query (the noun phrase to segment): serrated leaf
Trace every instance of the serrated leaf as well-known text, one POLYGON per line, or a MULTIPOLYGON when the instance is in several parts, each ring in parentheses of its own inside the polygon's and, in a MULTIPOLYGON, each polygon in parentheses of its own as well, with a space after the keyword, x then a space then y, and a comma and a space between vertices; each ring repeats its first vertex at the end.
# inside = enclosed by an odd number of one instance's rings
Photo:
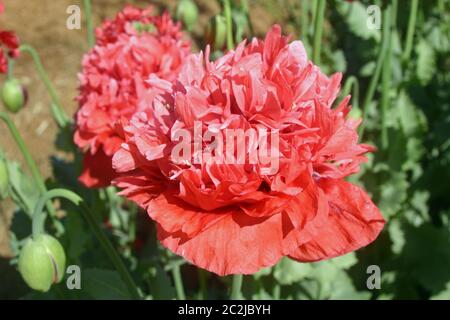
POLYGON ((397 116, 396 117, 397 121, 400 123, 406 137, 410 136, 416 133, 423 131, 426 125, 426 121, 424 116, 422 112, 416 107, 406 92, 403 89, 399 94, 395 105, 395 109, 397 109, 392 112, 396 112, 397 116))
POLYGON ((402 250, 405 244, 405 235, 402 229, 400 221, 397 219, 393 219, 388 225, 388 230, 392 243, 392 247, 391 247, 393 252, 399 254, 402 250))
POLYGON ((435 52, 430 44, 422 38, 416 46, 417 59, 416 72, 417 77, 423 86, 424 85, 428 84, 431 80, 436 72, 436 59, 435 52))
POLYGON ((299 281, 303 279, 312 274, 313 270, 310 264, 296 262, 296 261, 287 258, 283 258, 277 265, 274 271, 274 275, 275 279, 279 281, 279 283, 285 285, 289 285, 299 281))
POLYGON ((330 261, 338 267, 342 269, 347 269, 351 267, 357 263, 358 262, 356 256, 354 252, 350 252, 350 253, 331 259, 330 261))
POLYGON ((90 235, 83 227, 82 218, 77 212, 69 212, 67 216, 64 221, 65 231, 62 241, 64 241, 64 249, 65 247, 67 257, 75 261, 78 260, 86 248, 90 235))
POLYGON ((381 194, 380 200, 378 203, 379 207, 383 213, 384 217, 388 218, 394 215, 399 212, 402 207, 403 203, 407 198, 407 192, 409 185, 406 174, 402 172, 395 172, 397 173, 392 173, 391 178, 384 183, 380 186, 381 194))

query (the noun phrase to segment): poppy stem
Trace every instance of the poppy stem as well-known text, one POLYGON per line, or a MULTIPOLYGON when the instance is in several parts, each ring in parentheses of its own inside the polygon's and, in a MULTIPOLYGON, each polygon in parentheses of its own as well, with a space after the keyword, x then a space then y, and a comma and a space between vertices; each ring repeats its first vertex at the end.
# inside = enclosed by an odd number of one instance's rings
POLYGON ((323 24, 325 12, 325 0, 318 0, 318 3, 316 11, 315 24, 314 28, 313 51, 313 61, 316 65, 320 65, 321 44, 322 38, 322 34, 323 24))
POLYGON ((415 26, 416 22, 418 7, 418 0, 412 0, 411 3, 410 12, 408 22, 407 33, 406 37, 405 48, 403 56, 403 61, 405 62, 409 59, 412 49, 415 30, 415 26))
POLYGON ((231 51, 234 47, 233 34, 232 24, 232 20, 231 9, 230 0, 225 0, 223 1, 224 9, 224 13, 226 21, 226 33, 227 49, 231 51))
POLYGON ((242 296, 241 291, 243 280, 243 275, 241 274, 237 274, 233 275, 231 291, 230 299, 233 300, 237 300, 241 299, 242 296))
POLYGON ((394 39, 393 36, 394 35, 393 30, 395 28, 396 20, 397 8, 398 4, 397 0, 393 0, 390 13, 391 13, 391 22, 389 26, 385 26, 385 28, 389 29, 387 37, 389 38, 388 44, 386 50, 386 54, 382 69, 381 97, 381 116, 382 120, 381 135, 381 144, 383 149, 387 149, 389 144, 387 119, 390 100, 391 84, 391 80, 392 74, 391 70, 392 52, 392 47, 394 39))
POLYGON ((49 78, 35 49, 31 45, 25 44, 19 47, 19 52, 26 52, 31 55, 34 62, 36 68, 41 79, 44 83, 50 95, 52 101, 55 107, 51 109, 55 121, 61 128, 66 126, 70 122, 68 117, 61 105, 59 98, 49 78))
MULTIPOLYGON (((389 7, 384 11, 382 26, 383 30, 382 37, 382 43, 377 58, 376 67, 369 84, 362 107, 362 117, 364 118, 367 114, 369 106, 373 98, 380 77, 381 71, 386 54, 387 48, 390 41, 389 31, 390 27, 390 9, 389 7)), ((360 139, 362 139, 367 121, 363 121, 359 129, 359 135, 360 139)))
POLYGON ((176 291, 178 299, 181 300, 185 300, 186 298, 181 274, 180 267, 181 266, 177 265, 172 268, 172 273, 174 281, 176 291))
POLYGON ((359 83, 358 79, 354 76, 349 76, 346 81, 343 87, 342 94, 342 98, 346 97, 348 95, 352 92, 352 102, 353 108, 358 109, 359 107, 359 83))
POLYGON ((44 232, 44 227, 46 216, 45 212, 43 209, 44 204, 56 197, 64 198, 74 203, 77 207, 81 207, 82 213, 103 249, 120 275, 133 299, 141 299, 139 291, 132 277, 126 267, 121 258, 108 238, 101 229, 91 211, 87 206, 82 198, 78 194, 66 189, 53 189, 42 195, 35 207, 33 217, 32 228, 33 238, 44 232))
POLYGON ((301 30, 302 40, 304 43, 308 42, 308 36, 309 32, 308 28, 309 26, 308 19, 309 3, 308 1, 305 1, 301 2, 301 20, 300 22, 301 26, 301 30))
POLYGON ((92 8, 91 1, 89 0, 83 0, 83 2, 86 14, 87 32, 87 36, 89 48, 93 48, 95 45, 95 36, 93 24, 92 13, 92 8))
POLYGON ((249 5, 247 0, 242 0, 241 3, 243 9, 245 13, 248 22, 249 32, 250 30, 250 34, 252 37, 255 33, 254 34, 254 29, 249 10, 249 5))
POLYGON ((202 269, 198 268, 199 287, 200 289, 199 295, 199 299, 204 300, 202 299, 207 299, 207 285, 206 272, 202 269))
POLYGON ((8 57, 8 64, 7 79, 11 79, 13 78, 14 64, 14 59, 10 57, 8 57))
MULTIPOLYGON (((6 112, 0 112, 0 117, 5 123, 9 129, 11 134, 24 158, 31 172, 31 174, 40 193, 44 195, 47 191, 45 184, 44 179, 40 173, 35 161, 32 157, 26 146, 24 141, 17 128, 12 120, 6 112)), ((55 215, 55 210, 51 202, 47 202, 47 209, 52 217, 56 216, 55 215)))

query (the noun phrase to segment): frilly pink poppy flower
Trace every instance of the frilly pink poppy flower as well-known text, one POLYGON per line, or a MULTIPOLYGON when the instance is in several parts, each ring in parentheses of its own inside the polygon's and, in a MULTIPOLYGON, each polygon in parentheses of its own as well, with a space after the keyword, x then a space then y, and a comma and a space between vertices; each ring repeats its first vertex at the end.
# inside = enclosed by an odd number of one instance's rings
POLYGON ((96 46, 83 58, 83 69, 80 78, 80 94, 77 98, 80 107, 76 115, 76 131, 74 137, 75 143, 85 152, 84 161, 84 169, 79 179, 86 187, 103 187, 109 185, 114 173, 112 169, 111 161, 113 153, 118 150, 122 141, 116 131, 115 124, 121 117, 130 118, 137 110, 141 110, 146 106, 143 102, 151 97, 151 85, 145 81, 152 74, 169 81, 175 79, 182 64, 190 52, 190 42, 183 39, 179 24, 173 22, 167 12, 160 16, 151 16, 152 7, 144 10, 128 6, 113 19, 106 22, 96 30, 97 39, 96 46))
POLYGON ((348 176, 359 171, 360 163, 366 161, 364 154, 373 150, 370 146, 358 143, 357 128, 360 122, 346 117, 350 110, 349 96, 336 106, 332 106, 339 93, 341 74, 326 77, 307 57, 301 41, 290 42, 282 34, 279 26, 274 26, 263 41, 255 39, 249 44, 243 42, 233 51, 213 62, 209 62, 209 52, 189 56, 175 83, 152 76, 148 82, 159 94, 151 102, 151 107, 135 114, 131 120, 123 119, 120 128, 124 142, 113 158, 113 167, 120 175, 112 182, 122 189, 121 194, 141 205, 157 224, 159 239, 164 246, 198 266, 220 275, 256 273, 260 268, 272 266, 285 256, 301 261, 315 261, 332 258, 366 246, 376 238, 383 227, 384 220, 377 208, 363 189, 344 180, 348 176), (261 130, 278 139, 267 139, 265 145, 248 136, 228 150, 235 159, 246 160, 234 163, 225 161, 229 153, 216 150, 204 159, 205 153, 199 154, 210 146, 211 140, 199 139, 214 134, 218 141, 226 141, 227 130, 261 130), (186 150, 193 152, 193 159, 180 158, 179 147, 182 140, 177 138, 182 131, 192 134, 186 150), (264 147, 278 161, 275 167, 262 157, 254 159, 264 147), (240 147, 243 151, 239 159, 240 147))
MULTIPOLYGON (((17 36, 14 32, 2 30, 0 28, 0 73, 6 73, 8 70, 8 64, 7 55, 12 58, 15 58, 19 56, 19 40, 17 36)), ((0 1, 0 14, 4 13, 4 4, 0 1)))

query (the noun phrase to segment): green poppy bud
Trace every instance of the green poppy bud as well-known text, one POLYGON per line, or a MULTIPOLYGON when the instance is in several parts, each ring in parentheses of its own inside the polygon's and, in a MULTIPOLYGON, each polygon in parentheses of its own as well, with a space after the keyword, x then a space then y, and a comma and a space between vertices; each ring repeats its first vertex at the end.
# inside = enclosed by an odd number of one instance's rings
POLYGON ((61 245, 58 240, 51 236, 43 234, 34 239, 30 238, 22 248, 19 259, 19 271, 27 285, 33 289, 36 290, 45 292, 49 290, 52 284, 60 282, 64 276, 66 259, 63 247, 61 245))
POLYGON ((1 90, 1 97, 4 104, 7 110, 14 113, 18 112, 26 104, 27 96, 26 91, 17 79, 8 79, 4 84, 1 90))
POLYGON ((177 20, 182 21, 185 27, 190 31, 195 23, 197 22, 198 16, 198 9, 196 5, 193 1, 189 0, 181 0, 178 5, 176 11, 176 16, 177 20))
POLYGON ((0 154, 0 199, 2 199, 6 198, 8 191, 9 181, 9 177, 6 159, 4 158, 2 154, 0 154))
POLYGON ((353 107, 349 113, 348 116, 349 117, 353 119, 360 119, 362 116, 362 111, 358 108, 353 107))
POLYGON ((226 41, 226 21, 224 16, 220 15, 215 15, 209 22, 206 28, 205 33, 205 38, 206 42, 210 44, 214 50, 220 50, 224 48, 226 41))

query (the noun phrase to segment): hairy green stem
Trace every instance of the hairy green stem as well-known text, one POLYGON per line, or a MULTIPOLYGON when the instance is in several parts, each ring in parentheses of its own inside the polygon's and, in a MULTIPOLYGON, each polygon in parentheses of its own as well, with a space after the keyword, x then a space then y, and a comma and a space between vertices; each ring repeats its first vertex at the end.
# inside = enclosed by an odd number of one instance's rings
POLYGON ((32 226, 33 238, 44 232, 44 227, 46 216, 45 212, 43 209, 44 204, 52 199, 57 197, 64 198, 70 201, 80 208, 83 215, 103 249, 120 275, 133 299, 142 299, 134 281, 122 260, 108 238, 101 229, 91 211, 79 195, 67 189, 53 189, 42 195, 35 207, 32 226))
POLYGON ((301 19, 300 24, 301 22, 301 30, 302 40, 303 42, 307 42, 308 38, 308 27, 309 29, 308 19, 309 1, 305 1, 301 2, 301 19))
POLYGON ((413 44, 414 35, 415 31, 415 27, 417 15, 419 1, 417 0, 413 0, 411 1, 410 12, 408 22, 407 32, 405 46, 404 52, 402 57, 403 61, 407 61, 409 58, 412 50, 413 44))
POLYGON ((225 19, 226 21, 226 35, 227 49, 231 51, 234 47, 233 34, 232 24, 231 7, 230 0, 224 0, 223 2, 225 19))
POLYGON ((7 79, 9 80, 13 78, 14 66, 14 59, 10 57, 8 57, 8 62, 7 79))
POLYGON ((207 296, 208 289, 207 291, 207 285, 206 272, 202 269, 198 268, 199 287, 200 288, 199 293, 199 299, 205 299, 209 298, 207 296))
POLYGON ((26 52, 30 54, 34 62, 36 68, 40 77, 47 89, 50 95, 52 102, 55 106, 52 110, 53 116, 59 127, 64 127, 70 122, 68 117, 61 105, 59 98, 49 78, 35 49, 31 46, 27 44, 24 44, 19 47, 19 51, 23 53, 26 52))
POLYGON ((235 274, 237 275, 233 275, 231 291, 230 299, 233 300, 237 300, 241 298, 241 291, 243 280, 243 275, 241 274, 235 274))
MULTIPOLYGON (((372 100, 375 93, 376 88, 378 84, 387 49, 390 39, 389 33, 390 29, 390 8, 387 8, 384 13, 382 26, 383 30, 382 37, 382 43, 377 58, 376 67, 369 84, 362 107, 362 117, 364 118, 367 114, 369 105, 372 100)), ((364 121, 361 125, 359 129, 359 135, 361 139, 363 135, 365 128, 365 124, 368 121, 364 121)))
POLYGON ((83 0, 84 7, 86 15, 87 33, 88 42, 89 48, 93 48, 95 45, 95 36, 93 24, 91 0, 83 0))
POLYGON ((241 5, 242 9, 244 12, 248 22, 249 32, 250 30, 250 34, 252 37, 255 33, 254 34, 254 29, 252 21, 250 15, 249 5, 247 0, 241 0, 241 5))
POLYGON ((358 79, 354 76, 349 76, 346 81, 343 88, 342 93, 342 97, 346 97, 348 95, 352 92, 352 104, 354 108, 358 109, 359 107, 359 83, 358 79))
POLYGON ((381 116, 382 120, 381 123, 382 127, 381 132, 381 144, 383 149, 387 149, 388 145, 388 135, 387 116, 389 107, 390 99, 391 81, 392 73, 391 69, 392 55, 392 48, 394 39, 394 35, 393 31, 396 26, 396 19, 398 4, 398 0, 393 0, 392 4, 391 13, 391 23, 388 28, 389 29, 387 37, 389 38, 389 42, 386 49, 386 54, 382 70, 381 100, 381 116))
POLYGON ((180 300, 185 300, 186 298, 184 290, 180 267, 181 266, 177 265, 172 268, 172 273, 174 281, 177 297, 180 300))
POLYGON ((318 0, 318 6, 316 12, 314 31, 313 48, 313 61, 316 65, 320 65, 321 45, 323 24, 325 12, 325 0, 318 0))
MULTIPOLYGON (((43 194, 47 192, 47 189, 45 185, 44 179, 40 173, 38 168, 35 162, 27 148, 24 141, 17 128, 12 120, 6 112, 0 112, 0 117, 5 123, 9 129, 11 134, 24 158, 26 163, 30 170, 33 178, 40 193, 43 194)), ((53 218, 55 215, 55 210, 51 202, 47 202, 47 209, 53 218)))

